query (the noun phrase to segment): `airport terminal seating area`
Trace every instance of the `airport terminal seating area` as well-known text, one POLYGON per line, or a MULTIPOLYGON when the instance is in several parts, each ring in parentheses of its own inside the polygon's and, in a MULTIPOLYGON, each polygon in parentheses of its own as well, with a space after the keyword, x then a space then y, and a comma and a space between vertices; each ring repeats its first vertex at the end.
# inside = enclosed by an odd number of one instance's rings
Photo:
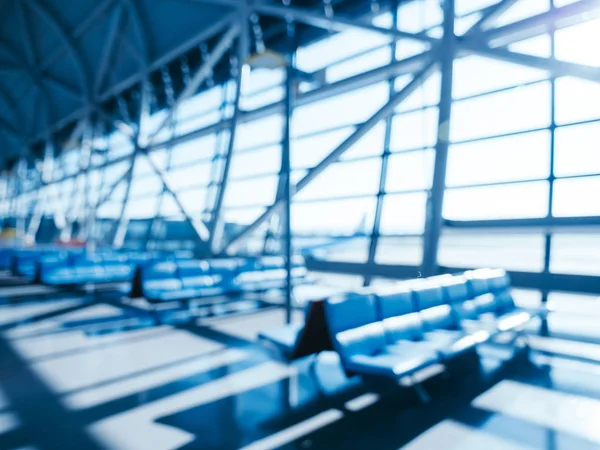
POLYGON ((481 356, 475 349, 483 344, 500 342, 514 344, 538 313, 516 307, 510 292, 510 278, 503 269, 478 269, 455 275, 444 275, 402 282, 383 288, 368 288, 306 303, 305 324, 292 324, 261 332, 258 339, 274 348, 286 359, 295 359, 314 352, 337 351, 346 373, 369 379, 399 381, 435 365, 452 366, 455 361, 477 360, 481 356))

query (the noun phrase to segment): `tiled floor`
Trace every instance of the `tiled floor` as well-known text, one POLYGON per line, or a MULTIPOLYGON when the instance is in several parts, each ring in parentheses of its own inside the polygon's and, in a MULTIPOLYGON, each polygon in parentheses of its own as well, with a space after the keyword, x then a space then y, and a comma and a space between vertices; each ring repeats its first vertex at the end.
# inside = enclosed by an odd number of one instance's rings
POLYGON ((600 345, 588 343, 584 346, 564 340, 537 338, 531 342, 545 353, 532 353, 531 364, 524 363, 510 371, 497 384, 484 387, 443 376, 429 382, 433 402, 422 406, 411 391, 400 391, 389 396, 344 375, 334 354, 323 354, 312 368, 310 359, 288 365, 272 357, 269 352, 253 343, 258 331, 283 323, 283 311, 274 309, 248 314, 198 320, 181 325, 130 326, 119 331, 110 325, 113 318, 118 321, 126 312, 115 303, 90 302, 77 297, 64 300, 59 298, 0 305, 0 449, 119 449, 128 450, 209 449, 394 449, 426 450, 433 449, 534 449, 571 450, 600 448, 600 363, 600 345))

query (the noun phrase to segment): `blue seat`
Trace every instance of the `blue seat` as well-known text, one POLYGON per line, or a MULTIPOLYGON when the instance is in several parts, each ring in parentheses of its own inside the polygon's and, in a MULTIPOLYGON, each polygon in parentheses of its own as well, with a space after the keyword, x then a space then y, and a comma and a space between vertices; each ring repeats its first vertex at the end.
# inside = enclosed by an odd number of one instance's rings
POLYGON ((0 270, 7 270, 11 269, 12 264, 13 260, 16 250, 13 248, 0 248, 0 270))
POLYGON ((488 339, 490 335, 480 330, 473 333, 468 333, 463 330, 459 316, 445 300, 443 288, 436 284, 422 283, 420 286, 416 286, 414 291, 416 306, 423 324, 424 332, 424 339, 430 343, 432 347, 443 354, 446 359, 456 357, 474 349, 475 345, 488 339))
POLYGON ((298 341, 300 334, 304 328, 304 322, 301 322, 288 324, 262 331, 258 335, 258 339, 269 343, 277 349, 284 357, 289 358, 292 354, 298 341))
POLYGON ((479 315, 477 311, 476 304, 471 295, 468 285, 468 280, 463 276, 454 276, 446 281, 442 286, 446 302, 448 302, 461 321, 466 320, 477 320, 479 315))
POLYGON ((508 331, 518 329, 525 325, 533 316, 527 311, 517 308, 511 294, 507 288, 495 294, 491 293, 477 297, 474 301, 475 302, 479 320, 486 322, 490 328, 494 327, 499 331, 508 331))
POLYGON ((480 296, 489 292, 489 288, 486 275, 485 277, 485 270, 477 269, 479 270, 474 270, 465 272, 464 276, 468 281, 468 285, 471 296, 473 298, 480 296))
POLYGON ((145 297, 150 300, 161 300, 164 294, 170 291, 178 291, 182 289, 182 282, 177 276, 177 265, 173 262, 162 262, 148 265, 142 268, 142 292, 145 297))
POLYGON ((386 337, 390 352, 401 354, 408 352, 415 352, 419 350, 426 353, 433 351, 438 353, 442 359, 449 359, 460 354, 453 349, 451 345, 437 345, 427 337, 420 314, 414 311, 412 296, 412 291, 406 286, 396 286, 383 292, 377 292, 377 296, 383 321, 386 337))
POLYGON ((488 271, 487 276, 487 280, 490 292, 497 293, 506 290, 510 288, 510 276, 502 269, 496 269, 488 271))
POLYGON ((383 322, 379 321, 377 316, 376 301, 374 295, 359 293, 352 293, 328 299, 325 306, 326 318, 329 330, 334 347, 339 354, 345 368, 348 372, 363 375, 381 376, 391 378, 397 381, 406 376, 439 362, 438 354, 419 347, 408 347, 402 352, 391 352, 387 342, 383 322))

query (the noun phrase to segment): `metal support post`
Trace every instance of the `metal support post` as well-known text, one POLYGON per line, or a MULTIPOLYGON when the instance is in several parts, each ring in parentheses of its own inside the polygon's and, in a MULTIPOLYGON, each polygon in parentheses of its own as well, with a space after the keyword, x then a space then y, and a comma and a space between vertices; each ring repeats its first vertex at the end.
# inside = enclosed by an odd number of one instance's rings
POLYGON ((454 32, 455 13, 454 0, 443 0, 443 8, 444 16, 442 45, 439 50, 441 77, 441 87, 439 108, 438 131, 432 188, 427 203, 427 217, 424 236, 424 244, 422 270, 424 276, 434 275, 437 271, 437 256, 442 226, 442 215, 450 134, 450 125, 452 101, 453 67, 456 38, 454 32))
POLYGON ((237 54, 238 65, 236 77, 236 91, 233 106, 234 108, 231 123, 229 137, 229 143, 224 164, 220 187, 218 191, 214 210, 211 219, 210 226, 209 243, 208 247, 210 252, 215 255, 220 249, 224 223, 221 219, 221 213, 226 193, 232 159, 235 146, 235 142, 237 123, 240 112, 240 104, 243 76, 243 68, 247 53, 247 40, 245 37, 245 32, 242 32, 238 44, 238 56, 237 54))
MULTIPOLYGON (((386 119, 385 132, 381 162, 381 170, 374 221, 369 246, 367 264, 370 265, 374 264, 377 249, 379 242, 380 229, 388 170, 389 159, 390 155, 390 145, 393 121, 394 115, 392 114, 386 119)), ((397 62, 396 51, 398 43, 394 40, 390 45, 390 64, 397 62)), ((398 24, 398 2, 393 3, 392 20, 393 25, 397 28, 398 24)), ((391 99, 395 92, 395 77, 391 77, 388 82, 389 84, 389 98, 391 99)), ((372 280, 372 276, 366 275, 363 282, 364 286, 369 286, 372 280)))
POLYGON ((293 109, 294 87, 294 56, 293 53, 289 55, 286 66, 285 103, 284 129, 282 151, 282 176, 284 177, 283 192, 284 212, 283 219, 283 223, 285 227, 283 235, 285 244, 286 284, 285 294, 286 316, 286 324, 291 323, 292 317, 292 299, 293 295, 292 276, 292 261, 293 253, 292 238, 291 215, 292 194, 291 177, 291 166, 290 141, 293 109))
POLYGON ((26 235, 26 239, 31 243, 35 243, 35 239, 44 215, 44 209, 46 206, 46 198, 48 195, 48 190, 47 183, 52 179, 54 156, 54 149, 51 138, 46 141, 39 188, 37 202, 28 227, 26 235))

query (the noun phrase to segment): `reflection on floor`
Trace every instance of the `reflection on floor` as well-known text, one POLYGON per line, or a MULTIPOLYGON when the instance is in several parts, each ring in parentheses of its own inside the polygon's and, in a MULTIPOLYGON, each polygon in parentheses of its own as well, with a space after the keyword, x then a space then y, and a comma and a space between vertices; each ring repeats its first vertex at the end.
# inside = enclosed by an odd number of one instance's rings
POLYGON ((210 449, 261 449, 284 448, 339 449, 535 449, 572 450, 600 448, 600 382, 600 344, 578 343, 561 338, 534 337, 529 365, 525 361, 487 379, 462 379, 439 377, 428 381, 433 402, 421 405, 412 391, 382 392, 356 379, 347 379, 334 353, 289 364, 282 362, 254 342, 257 332, 281 324, 285 315, 280 308, 208 318, 177 325, 148 325, 147 321, 138 327, 110 328, 111 318, 117 321, 127 312, 116 303, 91 302, 85 298, 54 299, 0 305, 0 449, 121 449, 125 450, 210 449))

